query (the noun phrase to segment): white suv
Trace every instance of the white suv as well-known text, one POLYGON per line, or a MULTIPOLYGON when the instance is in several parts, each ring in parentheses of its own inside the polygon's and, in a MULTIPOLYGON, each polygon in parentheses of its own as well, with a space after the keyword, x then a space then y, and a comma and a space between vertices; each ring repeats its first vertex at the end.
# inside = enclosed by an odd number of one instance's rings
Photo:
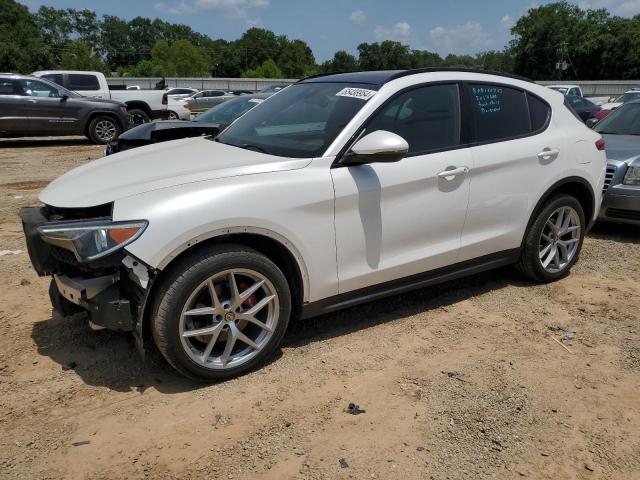
POLYGON ((21 211, 30 255, 38 273, 54 275, 50 291, 54 308, 65 315, 84 309, 94 325, 133 332, 140 346, 151 338, 168 361, 186 376, 209 381, 234 376, 263 363, 278 347, 291 317, 309 317, 507 264, 516 264, 528 278, 546 283, 563 277, 577 260, 584 234, 599 210, 606 164, 601 137, 580 123, 563 104, 563 95, 521 78, 452 68, 340 74, 307 78, 281 91, 237 120, 219 136, 184 139, 123 152, 76 168, 51 183, 39 196, 45 206, 21 211))

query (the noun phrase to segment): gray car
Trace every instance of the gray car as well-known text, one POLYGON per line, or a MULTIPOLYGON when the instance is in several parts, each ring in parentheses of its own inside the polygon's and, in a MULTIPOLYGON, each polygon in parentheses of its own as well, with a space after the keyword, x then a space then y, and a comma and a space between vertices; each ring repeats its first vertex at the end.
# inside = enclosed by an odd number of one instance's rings
POLYGON ((184 100, 192 114, 197 114, 205 111, 226 101, 237 97, 237 95, 231 94, 222 90, 204 90, 184 99, 184 100))
POLYGON ((595 126, 594 130, 603 135, 607 157, 607 167, 603 201, 599 217, 602 220, 614 222, 640 225, 640 101, 632 101, 617 109, 595 126))
POLYGON ((116 139, 120 133, 129 127, 130 119, 125 105, 116 101, 84 97, 47 80, 26 75, 10 74, 0 74, 0 137, 53 136, 85 135, 95 143, 104 144, 116 139))

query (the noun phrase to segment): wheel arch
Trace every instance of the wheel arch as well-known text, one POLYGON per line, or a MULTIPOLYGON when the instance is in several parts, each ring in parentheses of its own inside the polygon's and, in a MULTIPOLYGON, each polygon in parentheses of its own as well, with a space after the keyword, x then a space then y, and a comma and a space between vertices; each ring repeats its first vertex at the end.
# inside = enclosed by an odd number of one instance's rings
POLYGON ((132 100, 134 101, 130 101, 124 102, 127 107, 127 109, 138 109, 142 110, 148 115, 151 117, 152 111, 152 110, 148 103, 145 102, 140 100, 132 100))
POLYGON ((118 117, 114 112, 110 111, 92 111, 88 116, 85 123, 83 131, 84 135, 89 135, 89 129, 92 121, 97 117, 101 116, 105 116, 113 119, 119 125, 122 130, 124 130, 124 125, 122 125, 118 117))
POLYGON ((150 339, 150 317, 158 290, 163 280, 181 259, 195 251, 219 244, 232 244, 245 246, 260 252, 276 264, 284 274, 291 290, 292 314, 294 318, 298 317, 309 290, 308 286, 309 280, 307 268, 299 251, 283 237, 275 232, 261 228, 239 227, 215 231, 203 237, 199 237, 179 247, 163 260, 158 267, 158 274, 150 286, 140 311, 138 323, 135 329, 140 340, 150 339))
POLYGON ((568 194, 576 198, 581 205, 583 209, 588 228, 589 228, 593 220, 595 212, 595 194, 591 185, 585 178, 577 176, 571 176, 558 181, 548 188, 538 201, 531 214, 524 232, 521 246, 523 246, 528 232, 537 215, 542 209, 551 196, 558 193, 563 193, 568 194))

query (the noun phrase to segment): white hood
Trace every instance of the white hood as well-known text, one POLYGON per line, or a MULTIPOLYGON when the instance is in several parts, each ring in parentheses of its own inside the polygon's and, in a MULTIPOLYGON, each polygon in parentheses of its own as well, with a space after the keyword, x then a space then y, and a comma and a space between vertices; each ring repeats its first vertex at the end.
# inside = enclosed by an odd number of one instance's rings
POLYGON ((72 170, 53 181, 40 193, 39 198, 45 204, 66 208, 95 206, 111 202, 121 198, 163 188, 188 183, 234 176, 296 169, 304 167, 310 163, 310 159, 293 159, 268 155, 219 143, 203 137, 196 137, 151 145, 130 150, 93 161, 72 170))
POLYGON ((612 110, 621 106, 622 104, 623 103, 614 102, 610 102, 601 105, 601 109, 606 110, 612 110))

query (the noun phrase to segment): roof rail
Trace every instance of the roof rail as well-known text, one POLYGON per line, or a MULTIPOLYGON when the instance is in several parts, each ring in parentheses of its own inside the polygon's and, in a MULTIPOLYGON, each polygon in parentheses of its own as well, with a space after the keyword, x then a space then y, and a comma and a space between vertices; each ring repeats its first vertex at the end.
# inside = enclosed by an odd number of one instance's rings
POLYGON ((393 80, 399 78, 415 74, 423 73, 444 72, 460 72, 477 73, 493 75, 505 77, 533 83, 535 83, 534 81, 526 77, 507 73, 481 69, 457 67, 427 67, 425 68, 421 68, 402 71, 386 79, 385 83, 393 80))

